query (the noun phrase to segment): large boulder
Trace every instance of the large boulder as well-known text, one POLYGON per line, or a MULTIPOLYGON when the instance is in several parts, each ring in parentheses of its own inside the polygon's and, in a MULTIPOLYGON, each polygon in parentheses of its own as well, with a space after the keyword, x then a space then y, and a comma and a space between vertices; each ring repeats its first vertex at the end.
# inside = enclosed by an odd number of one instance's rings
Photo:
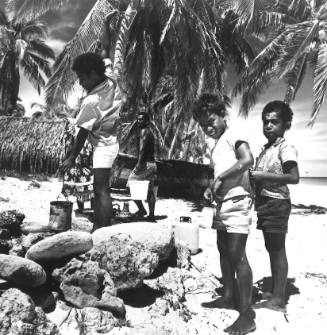
POLYGON ((95 246, 100 245, 105 241, 114 236, 121 234, 125 234, 129 235, 132 240, 138 242, 142 244, 151 251, 158 254, 160 260, 168 258, 170 254, 174 247, 173 231, 171 227, 168 227, 159 223, 145 222, 134 222, 105 227, 101 228, 95 231, 92 235, 93 242, 95 246))
POLYGON ((59 331, 56 325, 49 320, 47 318, 41 308, 35 306, 32 300, 29 296, 17 289, 10 289, 5 291, 0 298, 0 335, 59 335, 59 331))
POLYGON ((43 285, 46 281, 46 274, 43 268, 38 264, 31 260, 26 259, 18 256, 0 254, 0 277, 10 282, 12 282, 18 285, 21 285, 29 287, 35 287, 43 285))
POLYGON ((90 259, 98 262, 101 268, 107 271, 114 282, 115 286, 118 290, 124 290, 137 287, 141 285, 144 278, 148 277, 157 267, 159 262, 159 258, 157 254, 151 251, 141 243, 134 241, 127 235, 121 234, 107 238, 102 242, 96 244, 86 255, 90 259))
POLYGON ((68 257, 84 253, 90 250, 93 245, 92 238, 91 234, 86 232, 70 231, 66 231, 44 239, 31 246, 31 247, 27 252, 25 257, 34 261, 42 263, 54 261, 62 259, 68 257))
POLYGON ((79 308, 90 307, 95 307, 109 311, 121 317, 124 317, 126 312, 123 301, 116 297, 117 291, 109 274, 104 270, 99 268, 98 263, 90 260, 78 260, 74 258, 68 263, 64 267, 55 269, 52 273, 53 278, 60 283, 60 288, 66 301, 79 308))

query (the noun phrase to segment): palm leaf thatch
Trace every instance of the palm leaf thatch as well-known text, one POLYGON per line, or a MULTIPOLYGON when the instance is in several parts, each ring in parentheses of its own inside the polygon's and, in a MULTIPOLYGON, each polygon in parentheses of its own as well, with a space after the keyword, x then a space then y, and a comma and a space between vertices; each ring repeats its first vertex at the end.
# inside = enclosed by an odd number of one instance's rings
POLYGON ((0 170, 10 170, 22 173, 33 173, 52 174, 56 172, 62 160, 64 159, 66 150, 70 144, 69 137, 66 136, 66 131, 67 121, 37 121, 31 118, 5 117, 0 117, 0 170))

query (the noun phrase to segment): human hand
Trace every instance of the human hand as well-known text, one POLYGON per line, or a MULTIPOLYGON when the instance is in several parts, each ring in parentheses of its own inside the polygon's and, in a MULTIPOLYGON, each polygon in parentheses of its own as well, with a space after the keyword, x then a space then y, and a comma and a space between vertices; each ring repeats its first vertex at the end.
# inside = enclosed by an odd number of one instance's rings
POLYGON ((64 175, 62 174, 64 174, 71 169, 74 165, 75 159, 71 158, 73 157, 69 157, 65 159, 65 160, 60 167, 59 167, 57 175, 58 174, 64 175))
POLYGON ((208 187, 204 192, 203 196, 205 200, 211 203, 213 200, 213 195, 210 187, 208 187))
POLYGON ((217 192, 221 186, 222 184, 222 180, 218 177, 215 181, 213 185, 212 190, 212 191, 215 196, 217 193, 217 192))

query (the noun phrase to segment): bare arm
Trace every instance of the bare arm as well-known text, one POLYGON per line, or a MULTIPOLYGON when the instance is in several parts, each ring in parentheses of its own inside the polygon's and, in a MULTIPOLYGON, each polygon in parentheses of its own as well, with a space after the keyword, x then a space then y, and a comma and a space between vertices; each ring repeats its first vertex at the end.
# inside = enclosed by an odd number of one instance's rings
POLYGON ((80 128, 80 129, 75 140, 72 150, 61 166, 60 169, 60 173, 64 173, 70 169, 74 164, 76 158, 80 152, 83 147, 88 135, 88 131, 84 128, 80 128))
POLYGON ((272 182, 276 182, 286 184, 297 184, 299 181, 299 175, 298 166, 296 162, 294 161, 288 161, 283 164, 283 174, 278 174, 270 172, 258 171, 253 171, 252 174, 252 178, 257 182, 268 181, 272 182))

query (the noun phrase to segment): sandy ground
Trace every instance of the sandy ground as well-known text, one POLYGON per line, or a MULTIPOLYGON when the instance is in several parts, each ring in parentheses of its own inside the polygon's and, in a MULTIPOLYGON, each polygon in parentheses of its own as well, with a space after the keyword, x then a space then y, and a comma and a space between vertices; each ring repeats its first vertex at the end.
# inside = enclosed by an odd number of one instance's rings
MULTIPOLYGON (((327 306, 327 255, 326 251, 327 239, 327 215, 300 215, 292 214, 291 216, 287 241, 287 250, 289 262, 289 279, 287 290, 289 297, 286 314, 263 309, 256 309, 257 334, 292 334, 325 333, 327 326, 327 318, 326 314, 327 306)), ((220 277, 219 256, 216 248, 215 233, 210 227, 210 209, 206 208, 203 212, 192 212, 191 203, 182 200, 170 199, 158 199, 156 215, 167 215, 166 219, 159 221, 168 224, 173 224, 177 222, 180 216, 191 216, 193 221, 200 224, 200 247, 202 251, 196 255, 192 256, 192 261, 195 266, 192 271, 204 282, 209 284, 200 290, 190 290, 186 296, 186 305, 192 313, 192 319, 188 322, 189 326, 183 331, 183 323, 178 326, 178 321, 170 319, 169 315, 161 317, 163 323, 176 322, 176 334, 224 334, 223 329, 231 323, 237 316, 237 312, 230 310, 219 310, 205 309, 201 307, 201 302, 210 301, 215 293, 215 286, 220 287, 218 279, 220 277)), ((56 199, 60 192, 61 185, 56 179, 40 182, 38 187, 30 181, 9 177, 1 177, 0 182, 0 211, 11 209, 21 210, 26 216, 25 222, 35 221, 40 222, 48 222, 50 202, 56 199)), ((248 257, 253 271, 255 289, 269 283, 270 271, 269 262, 261 234, 253 225, 247 246, 248 257)), ((131 324, 136 325, 146 322, 148 306, 138 308, 127 305, 127 318, 131 324)))

